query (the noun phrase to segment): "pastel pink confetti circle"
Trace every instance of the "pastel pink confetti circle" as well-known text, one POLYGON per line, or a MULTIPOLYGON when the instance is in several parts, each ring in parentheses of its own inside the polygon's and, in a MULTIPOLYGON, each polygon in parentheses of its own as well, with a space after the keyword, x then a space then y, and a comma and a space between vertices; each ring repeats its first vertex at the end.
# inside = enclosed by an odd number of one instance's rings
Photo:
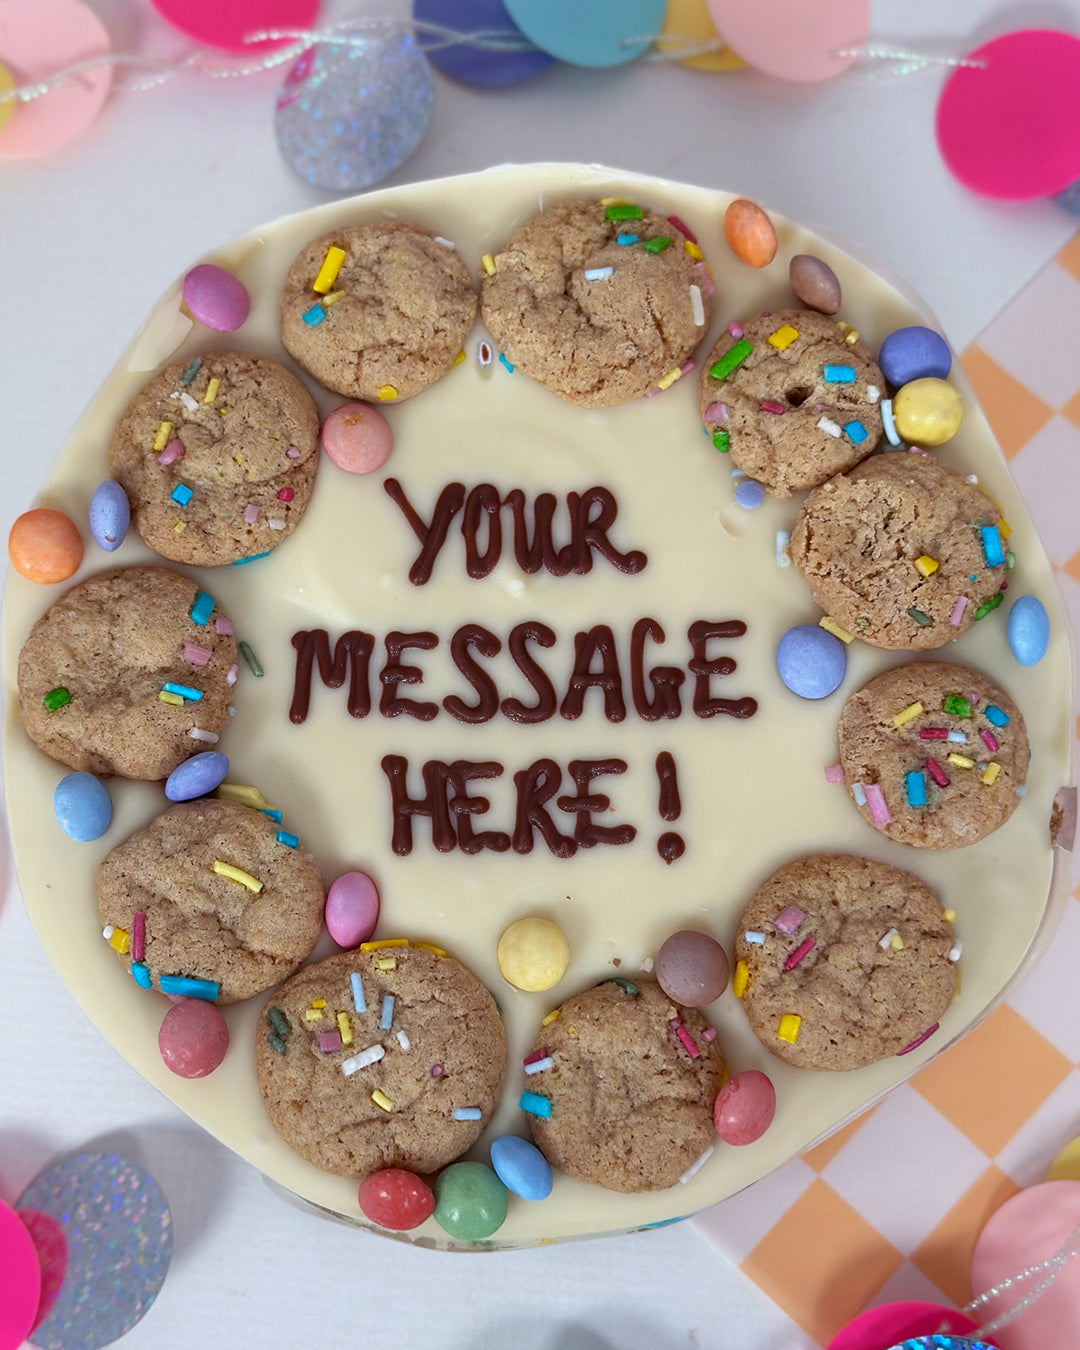
POLYGON ((869 0, 768 0, 707 0, 710 16, 727 45, 757 71, 788 81, 813 82, 831 79, 852 65, 858 56, 851 50, 866 44, 870 30, 869 0))
POLYGON ((909 1338, 936 1334, 961 1335, 974 1330, 978 1324, 965 1314, 941 1305, 924 1302, 894 1302, 866 1310, 843 1327, 828 1344, 827 1350, 889 1350, 909 1338))
MULTIPOLYGON (((1080 1224, 1080 1181, 1056 1181, 1036 1185, 1015 1195, 995 1212, 979 1234, 972 1259, 971 1284, 974 1296, 987 1291, 1024 1270, 1056 1255, 1080 1224)), ((1050 1347, 1080 1346, 1080 1256, 1076 1256, 1063 1267, 1047 1290, 1017 1317, 994 1334, 1003 1350, 1046 1350, 1050 1347)), ((1005 1312, 1042 1281, 1037 1275, 988 1302, 980 1311, 986 1322, 1005 1312)))
MULTIPOLYGON (((0 0, 0 60, 19 85, 41 82, 83 59, 111 54, 110 37, 96 13, 80 0, 0 0)), ((112 66, 106 63, 90 68, 50 92, 25 103, 17 103, 9 121, 0 128, 0 159, 30 159, 56 152, 84 131, 99 114, 112 83, 112 66)))
POLYGON ((35 1323, 41 1291, 41 1271, 35 1246, 30 1234, 14 1210, 0 1200, 0 1350, 17 1350, 35 1323))
POLYGON ((1001 36, 970 53, 968 59, 984 63, 980 69, 960 68, 949 75, 937 107, 936 132, 939 149, 949 170, 963 185, 982 195, 1004 200, 1026 200, 1055 195, 1080 178, 1080 39, 1067 33, 1045 30, 1026 30, 1001 36))
POLYGON ((169 23, 198 42, 227 51, 250 53, 254 47, 243 39, 258 32, 276 29, 310 29, 318 17, 320 0, 199 0, 150 0, 154 7, 169 23))

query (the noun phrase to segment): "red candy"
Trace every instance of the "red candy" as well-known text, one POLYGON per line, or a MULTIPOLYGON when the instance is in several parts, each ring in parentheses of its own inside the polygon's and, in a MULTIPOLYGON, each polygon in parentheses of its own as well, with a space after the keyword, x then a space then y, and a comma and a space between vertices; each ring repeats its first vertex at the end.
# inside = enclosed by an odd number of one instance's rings
POLYGON ((359 1185, 358 1200, 361 1211, 367 1218, 381 1227, 396 1231, 406 1231, 417 1227, 430 1217, 435 1207, 435 1199, 432 1189, 419 1177, 403 1169, 391 1168, 372 1173, 359 1185))
POLYGON ((159 1030, 159 1050, 166 1067, 179 1076, 188 1079, 202 1078, 213 1072, 223 1060, 229 1045, 229 1030, 224 1016, 214 1004, 202 999, 188 999, 177 1003, 166 1013, 159 1030))
POLYGON ((774 1117, 776 1101, 775 1090, 769 1078, 758 1070, 749 1070, 734 1075, 718 1093, 714 1106, 714 1122, 717 1133, 728 1144, 739 1146, 750 1144, 762 1136, 771 1124, 774 1117))

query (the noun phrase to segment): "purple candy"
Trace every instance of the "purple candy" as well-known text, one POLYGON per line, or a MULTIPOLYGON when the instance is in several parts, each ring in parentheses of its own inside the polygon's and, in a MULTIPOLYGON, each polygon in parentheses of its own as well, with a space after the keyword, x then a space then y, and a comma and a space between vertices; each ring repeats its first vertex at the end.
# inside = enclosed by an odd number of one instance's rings
POLYGON ((249 293, 239 280, 223 268, 212 264, 201 264, 192 269, 185 277, 183 285, 183 300, 193 319, 218 332, 232 332, 240 328, 248 317, 250 306, 249 293))
POLYGON ((920 326, 911 326, 896 330, 887 336, 880 349, 879 364, 886 380, 896 389, 914 380, 930 377, 946 380, 951 367, 951 352, 945 340, 933 330, 920 326))
POLYGON ((217 788, 226 777, 229 767, 229 758, 221 752, 207 751, 190 757, 175 768, 166 780, 165 795, 171 801, 178 802, 190 800, 203 796, 217 788))
POLYGON ((371 938, 377 925, 380 905, 378 891, 372 879, 363 872, 346 872, 331 884, 327 895, 325 913, 326 926, 333 940, 344 948, 352 948, 371 938))

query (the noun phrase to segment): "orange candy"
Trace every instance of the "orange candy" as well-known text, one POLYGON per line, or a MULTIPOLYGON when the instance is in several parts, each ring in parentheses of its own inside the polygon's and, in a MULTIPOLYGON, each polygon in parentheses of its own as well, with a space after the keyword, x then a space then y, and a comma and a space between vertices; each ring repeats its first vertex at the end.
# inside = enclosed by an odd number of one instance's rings
POLYGON ((14 522, 9 537, 8 550, 12 565, 19 574, 38 584, 52 584, 66 580, 76 572, 83 558, 83 542, 74 523, 62 512, 46 508, 37 508, 24 513, 14 522))
POLYGON ((754 267, 764 267, 772 261, 777 251, 777 238, 775 229, 767 213, 755 203, 747 199, 740 198, 732 202, 725 211, 724 220, 725 235, 732 249, 741 260, 754 267))

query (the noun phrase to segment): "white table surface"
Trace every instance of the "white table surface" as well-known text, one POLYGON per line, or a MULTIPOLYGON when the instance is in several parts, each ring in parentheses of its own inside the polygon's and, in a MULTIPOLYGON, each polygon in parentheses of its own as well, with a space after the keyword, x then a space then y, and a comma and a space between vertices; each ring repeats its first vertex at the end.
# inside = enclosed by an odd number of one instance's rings
MULTIPOLYGON (((125 1341, 131 1350, 189 1345, 205 1350, 370 1344, 464 1350, 513 1345, 516 1350, 659 1350, 687 1346, 748 1350, 802 1350, 811 1343, 690 1224, 622 1238, 482 1257, 418 1251, 299 1212, 273 1194, 259 1176, 164 1101, 100 1038, 54 974, 26 919, 5 848, 6 887, 0 898, 0 1195, 11 1202, 42 1166, 84 1145, 117 1149, 152 1168, 172 1202, 177 1240, 173 1266, 157 1305, 125 1341)), ((933 144, 933 117, 942 71, 897 78, 857 71, 821 86, 783 85, 749 73, 709 76, 666 64, 643 62, 611 73, 559 68, 515 91, 476 91, 437 77, 436 115, 421 149, 391 182, 540 159, 600 162, 735 190, 848 238, 910 281, 934 307, 955 347, 963 347, 1070 235, 1077 223, 1049 202, 1004 206, 970 196, 947 175, 933 144)), ((200 253, 264 220, 326 199, 289 173, 276 151, 270 117, 280 75, 218 85, 185 77, 156 92, 115 96, 83 139, 51 159, 0 167, 0 531, 27 507, 70 427, 157 295, 200 253)), ((873 37, 896 46, 956 55, 1009 28, 1042 25, 1080 31, 1080 0, 1000 5, 990 0, 874 0, 873 37)), ((178 52, 185 48, 142 0, 92 0, 122 51, 178 52)), ((327 0, 326 14, 407 15, 406 0, 327 0)))

